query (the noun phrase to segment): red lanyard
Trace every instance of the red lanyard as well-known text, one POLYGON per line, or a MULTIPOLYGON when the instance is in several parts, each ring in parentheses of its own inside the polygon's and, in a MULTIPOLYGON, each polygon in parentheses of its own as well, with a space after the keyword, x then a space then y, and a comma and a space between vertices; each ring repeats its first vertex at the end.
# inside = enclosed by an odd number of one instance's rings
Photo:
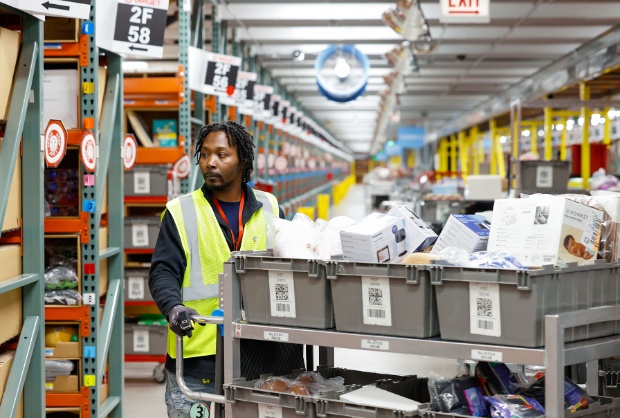
POLYGON ((239 209, 238 220, 238 225, 239 229, 238 233, 238 237, 235 236, 225 214, 216 198, 213 199, 214 204, 220 215, 226 223, 231 233, 234 251, 238 251, 241 245, 242 237, 243 239, 244 229, 242 220, 242 216, 244 205, 244 193, 242 190, 239 209))

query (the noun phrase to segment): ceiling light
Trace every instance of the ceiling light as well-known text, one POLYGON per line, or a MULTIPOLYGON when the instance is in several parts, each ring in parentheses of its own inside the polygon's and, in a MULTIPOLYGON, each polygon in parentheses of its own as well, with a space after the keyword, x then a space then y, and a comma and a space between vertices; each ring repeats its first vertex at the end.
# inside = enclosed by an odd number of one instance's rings
POLYGON ((339 57, 334 68, 334 71, 337 77, 341 79, 344 79, 348 77, 350 73, 351 67, 343 57, 339 57))

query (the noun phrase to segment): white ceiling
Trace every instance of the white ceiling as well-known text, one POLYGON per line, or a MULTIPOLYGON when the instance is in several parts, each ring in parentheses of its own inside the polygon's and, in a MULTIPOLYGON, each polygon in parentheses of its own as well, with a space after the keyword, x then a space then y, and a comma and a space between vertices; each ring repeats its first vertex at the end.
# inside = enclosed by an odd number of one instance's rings
MULTIPOLYGON (((370 2, 346 0, 320 1, 294 1, 226 0, 225 4, 214 0, 219 6, 219 15, 258 58, 259 62, 325 126, 340 140, 357 153, 368 153, 372 141, 380 93, 384 88, 382 76, 392 71, 383 55, 403 40, 382 22, 381 13, 395 6, 395 0, 370 2), (329 44, 353 43, 371 59, 371 73, 366 93, 356 101, 345 104, 331 102, 321 96, 316 87, 313 66, 315 56, 329 44), (291 55, 296 49, 306 53, 306 60, 294 62, 291 55)), ((400 125, 424 125, 430 131, 437 129, 452 119, 503 91, 609 29, 620 20, 620 11, 616 0, 577 1, 573 0, 491 0, 491 20, 490 24, 446 25, 439 23, 439 0, 422 0, 422 8, 429 23, 436 46, 430 55, 419 57, 419 74, 406 77, 407 92, 399 100, 400 125)), ((176 24, 167 29, 166 56, 173 57, 177 51, 173 44, 176 24)), ((396 124, 392 123, 387 131, 394 136, 396 124)), ((209 28, 205 39, 210 39, 209 28)))

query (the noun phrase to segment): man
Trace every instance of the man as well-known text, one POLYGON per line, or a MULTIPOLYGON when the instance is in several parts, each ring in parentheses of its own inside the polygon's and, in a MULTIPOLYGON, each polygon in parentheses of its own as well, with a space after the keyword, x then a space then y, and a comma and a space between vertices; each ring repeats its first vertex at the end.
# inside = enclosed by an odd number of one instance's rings
MULTIPOLYGON (((223 271, 223 263, 230 259, 231 251, 246 250, 264 250, 266 246, 266 211, 283 218, 283 214, 274 195, 254 190, 248 185, 254 164, 253 138, 242 126, 230 121, 204 126, 198 134, 195 149, 195 156, 205 181, 202 187, 190 194, 168 202, 162 218, 161 227, 152 260, 149 282, 150 291, 158 307, 169 323, 166 365, 167 382, 165 399, 169 417, 180 418, 189 417, 191 408, 195 401, 188 400, 177 386, 175 373, 176 357, 176 335, 191 337, 184 340, 184 353, 185 379, 189 388, 195 391, 214 393, 216 326, 210 325, 194 328, 190 319, 191 315, 209 316, 219 305, 218 275, 223 271)), ((248 379, 256 379, 259 373, 284 374, 303 366, 302 346, 242 340, 241 351, 242 375, 248 379)))

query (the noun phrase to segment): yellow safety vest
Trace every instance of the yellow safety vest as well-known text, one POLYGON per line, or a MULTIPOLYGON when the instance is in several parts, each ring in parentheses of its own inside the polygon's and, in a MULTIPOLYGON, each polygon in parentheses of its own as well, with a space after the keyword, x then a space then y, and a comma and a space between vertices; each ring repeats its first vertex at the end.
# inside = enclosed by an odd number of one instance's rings
MULTIPOLYGON (((192 193, 172 200, 166 206, 175 221, 181 240, 187 262, 183 278, 182 293, 183 305, 193 308, 202 316, 210 316, 214 310, 219 309, 219 274, 223 273, 223 263, 229 260, 231 256, 230 249, 212 208, 204 196, 203 191, 199 189, 192 193)), ((254 190, 255 196, 264 205, 245 223, 241 247, 241 251, 266 250, 266 233, 267 223, 263 211, 271 212, 277 218, 279 214, 278 202, 274 196, 268 193, 254 190)), ((216 325, 207 325, 195 327, 191 338, 184 337, 184 358, 189 358, 216 354, 216 325)), ((171 358, 176 358, 176 335, 168 328, 167 351, 171 358)))

